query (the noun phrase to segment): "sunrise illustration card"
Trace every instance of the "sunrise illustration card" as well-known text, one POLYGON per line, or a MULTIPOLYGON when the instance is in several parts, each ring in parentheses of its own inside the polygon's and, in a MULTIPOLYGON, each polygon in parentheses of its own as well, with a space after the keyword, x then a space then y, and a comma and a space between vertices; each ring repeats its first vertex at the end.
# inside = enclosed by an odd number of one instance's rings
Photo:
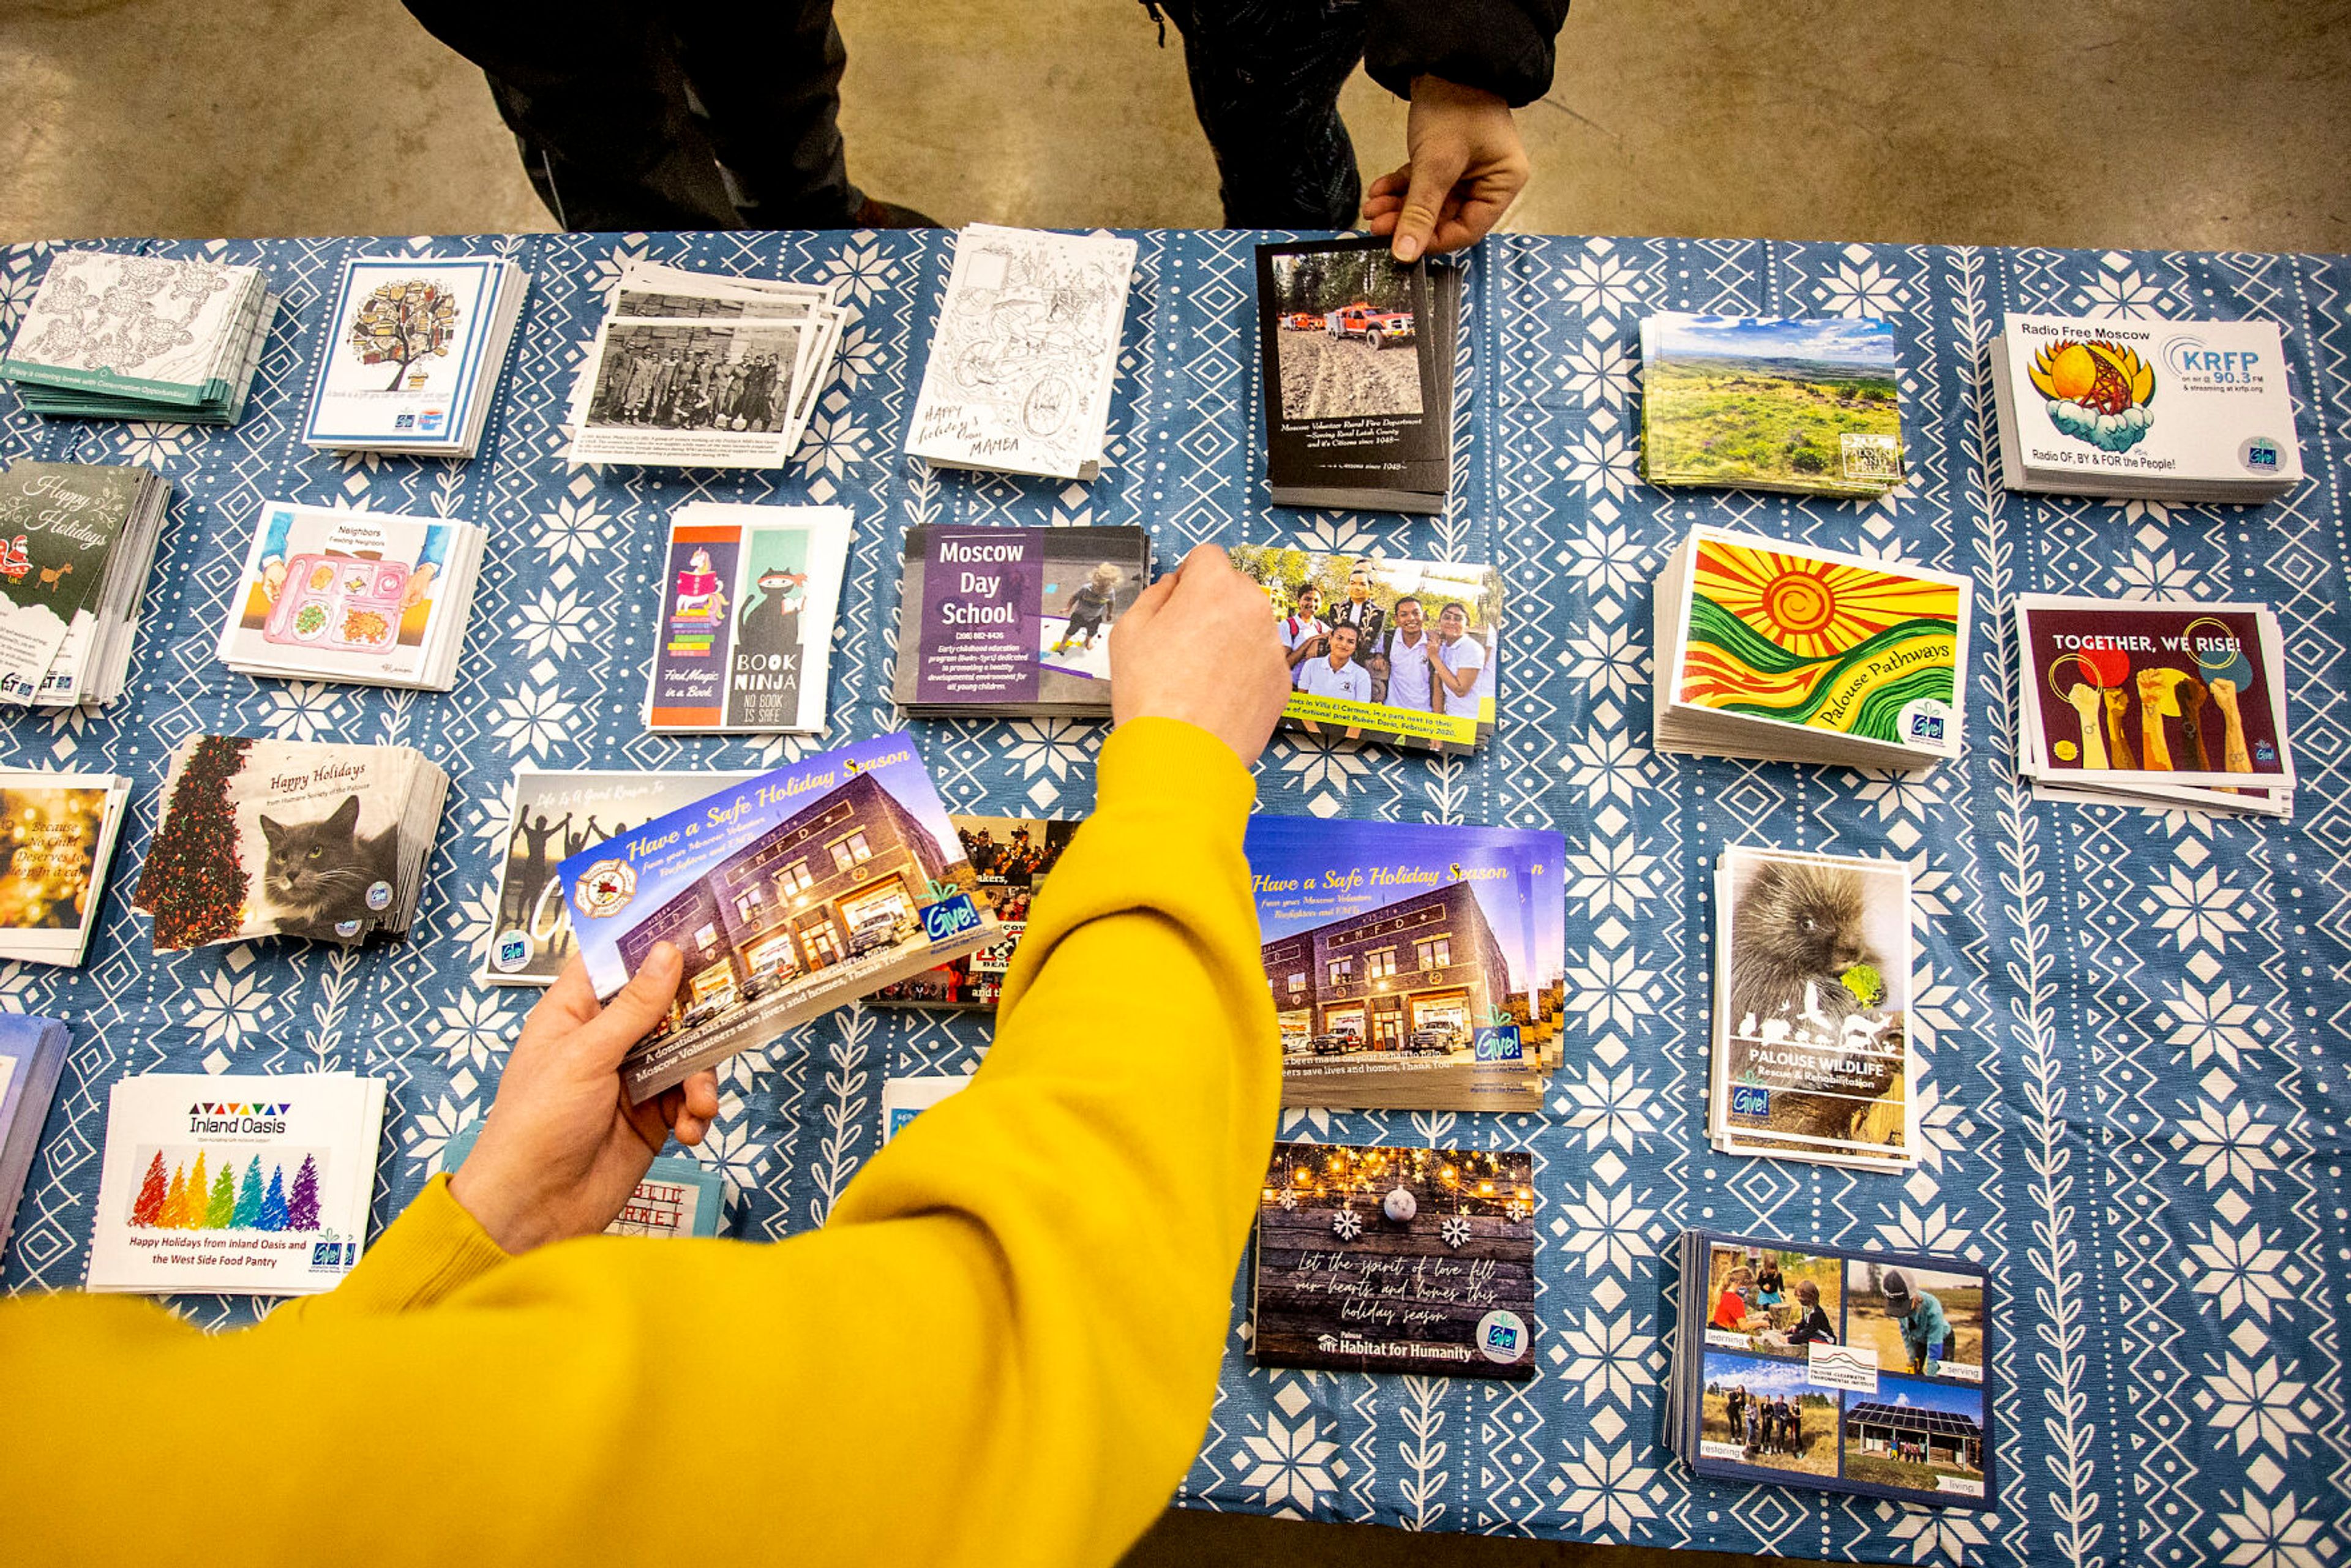
POLYGON ((1686 537, 1656 579, 1655 630, 1659 681, 1654 720, 1655 742, 1663 750, 1799 761, 1917 768, 1957 757, 1961 750, 1971 581, 1928 568, 1700 527, 1686 537))

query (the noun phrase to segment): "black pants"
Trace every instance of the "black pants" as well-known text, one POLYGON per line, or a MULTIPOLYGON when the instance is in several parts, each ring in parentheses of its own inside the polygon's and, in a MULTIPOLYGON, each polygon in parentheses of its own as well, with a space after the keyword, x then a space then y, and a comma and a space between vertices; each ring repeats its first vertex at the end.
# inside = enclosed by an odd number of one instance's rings
POLYGON ((826 0, 404 0, 427 30, 486 71, 500 111, 517 137, 531 182, 561 226, 574 231, 848 226, 864 197, 849 180, 835 112, 846 51, 826 0))
POLYGON ((1362 186, 1352 143, 1337 108, 1341 90, 1364 53, 1367 23, 1363 0, 1144 0, 1182 33, 1195 111, 1216 155, 1225 224, 1234 228, 1346 229, 1360 218, 1362 186))

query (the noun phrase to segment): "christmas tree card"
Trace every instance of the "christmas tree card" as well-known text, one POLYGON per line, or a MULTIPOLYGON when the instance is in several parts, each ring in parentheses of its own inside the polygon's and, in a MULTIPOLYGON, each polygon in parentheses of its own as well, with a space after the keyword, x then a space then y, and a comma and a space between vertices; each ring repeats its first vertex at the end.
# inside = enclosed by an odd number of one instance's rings
POLYGON ((235 1076, 159 1073, 120 1080, 110 1092, 104 1155, 87 1288, 94 1291, 299 1295, 331 1290, 358 1261, 365 1239, 384 1107, 383 1081, 334 1071, 303 1074, 235 1076))

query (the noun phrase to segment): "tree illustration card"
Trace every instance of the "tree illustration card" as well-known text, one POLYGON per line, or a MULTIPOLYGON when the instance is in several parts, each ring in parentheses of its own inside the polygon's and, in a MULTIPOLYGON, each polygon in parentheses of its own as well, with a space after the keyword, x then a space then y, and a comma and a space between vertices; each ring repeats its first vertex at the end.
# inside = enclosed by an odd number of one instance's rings
POLYGON ((1260 1195, 1254 1260, 1251 1355, 1261 1364, 1525 1380, 1535 1375, 1534 1195, 1531 1155, 1524 1151, 1276 1144, 1260 1195))
POLYGON ((94 1291, 293 1295, 331 1290, 358 1260, 365 1236, 384 1100, 382 1081, 340 1071, 266 1076, 155 1074, 122 1079, 110 1092, 106 1140, 87 1289, 94 1291))
POLYGON ((2267 606, 2247 603, 2165 603, 2023 594, 2015 601, 2022 689, 2020 747, 2022 770, 2032 776, 2087 784, 2124 781, 2195 787, 2290 788, 2295 779, 2288 730, 2285 664, 2280 623, 2267 606))
POLYGON ((445 442, 465 427, 472 402, 495 384, 495 367, 485 366, 500 284, 509 264, 494 257, 472 258, 354 258, 346 264, 332 309, 317 388, 302 439, 311 445, 413 441, 427 444, 445 442))

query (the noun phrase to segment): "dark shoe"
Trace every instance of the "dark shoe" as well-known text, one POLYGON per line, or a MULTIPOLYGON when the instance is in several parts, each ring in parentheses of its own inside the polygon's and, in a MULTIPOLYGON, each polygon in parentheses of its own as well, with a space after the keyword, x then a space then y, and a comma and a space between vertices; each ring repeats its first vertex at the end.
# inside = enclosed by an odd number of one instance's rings
POLYGON ((946 226, 936 220, 908 207, 881 201, 868 196, 854 214, 848 226, 859 229, 897 229, 942 228, 946 226))

